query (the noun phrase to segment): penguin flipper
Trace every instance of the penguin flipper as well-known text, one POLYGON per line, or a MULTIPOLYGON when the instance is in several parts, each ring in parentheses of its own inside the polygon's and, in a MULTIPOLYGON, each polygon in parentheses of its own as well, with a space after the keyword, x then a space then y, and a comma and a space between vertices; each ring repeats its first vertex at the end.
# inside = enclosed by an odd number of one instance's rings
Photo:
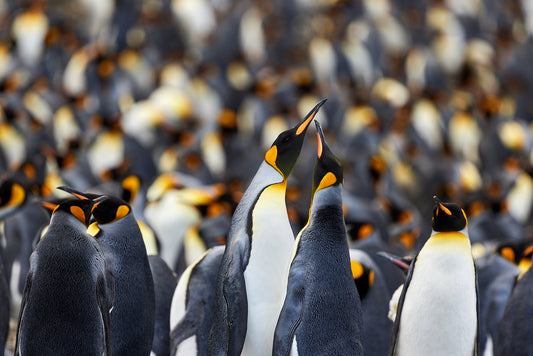
POLYGON ((113 306, 114 300, 114 277, 110 270, 106 270, 105 275, 101 275, 97 278, 96 287, 97 302, 98 304, 103 322, 105 343, 105 355, 111 355, 111 323, 110 316, 111 310, 113 306))
POLYGON ((19 348, 20 346, 19 342, 20 338, 20 330, 22 318, 27 300, 30 293, 32 283, 33 271, 30 270, 28 274, 27 273, 26 281, 21 302, 17 327, 16 337, 16 341, 14 354, 19 356, 20 352, 19 348))
POLYGON ((247 329, 248 305, 244 274, 239 261, 232 260, 228 267, 228 273, 224 276, 223 292, 224 300, 227 306, 227 312, 228 342, 228 353, 231 355, 241 353, 245 340, 247 329))
POLYGON ((396 353, 396 349, 399 335, 399 331, 401 316, 402 311, 406 293, 407 290, 411 281, 414 269, 418 255, 417 255, 410 264, 400 297, 398 303, 396 315, 393 326, 392 331, 391 342, 389 352, 389 356, 394 356, 396 353))
POLYGON ((297 269, 292 266, 291 273, 288 280, 288 284, 292 287, 287 290, 287 294, 281 311, 279 316, 274 335, 273 346, 273 355, 290 355, 291 349, 296 332, 303 316, 303 304, 305 296, 305 276, 297 273, 297 269))
POLYGON ((225 251, 219 270, 219 279, 217 282, 217 293, 215 305, 215 315, 208 342, 208 354, 219 355, 240 355, 244 344, 247 328, 248 306, 241 251, 235 251, 239 248, 237 243, 233 245, 227 245, 225 249, 232 249, 229 251, 225 251))

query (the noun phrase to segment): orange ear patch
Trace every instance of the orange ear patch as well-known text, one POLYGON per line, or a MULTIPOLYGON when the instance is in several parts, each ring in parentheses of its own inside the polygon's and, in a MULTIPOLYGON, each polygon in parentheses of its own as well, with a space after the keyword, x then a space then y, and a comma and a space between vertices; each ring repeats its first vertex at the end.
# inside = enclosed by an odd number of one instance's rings
POLYGON ((20 205, 24 201, 26 193, 25 194, 24 188, 20 185, 16 183, 14 183, 11 188, 11 197, 9 201, 8 201, 6 205, 9 206, 16 206, 20 205))
POLYGON ((356 279, 360 278, 363 275, 364 271, 363 265, 356 261, 351 260, 353 261, 350 261, 352 274, 353 278, 356 279))
POLYGON ((80 207, 76 206, 71 206, 70 209, 71 214, 75 216, 78 220, 84 224, 85 224, 85 214, 83 210, 80 207))

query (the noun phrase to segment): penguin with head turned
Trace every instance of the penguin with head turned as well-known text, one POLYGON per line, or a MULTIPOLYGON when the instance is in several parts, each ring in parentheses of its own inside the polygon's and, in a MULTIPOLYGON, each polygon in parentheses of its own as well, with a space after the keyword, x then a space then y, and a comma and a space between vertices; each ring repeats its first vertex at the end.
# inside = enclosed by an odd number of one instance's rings
POLYGON ((114 291, 114 281, 99 245, 95 239, 86 232, 92 204, 89 200, 68 199, 60 203, 54 210, 47 230, 31 255, 30 270, 27 276, 19 316, 16 340, 15 355, 110 355, 110 311, 113 305, 114 291))
POLYGON ((154 283, 143 238, 135 217, 130 206, 118 197, 104 195, 94 200, 92 215, 95 221, 89 227, 89 233, 95 237, 100 245, 109 267, 115 276, 115 300, 113 312, 111 316, 111 343, 113 355, 150 355, 154 333, 155 305, 154 283))
POLYGON ((285 298, 288 270, 294 239, 286 208, 285 195, 288 177, 300 153, 308 126, 324 103, 325 99, 316 105, 298 125, 281 133, 266 153, 265 158, 242 197, 234 213, 228 235, 228 239, 217 276, 214 320, 208 341, 208 353, 215 355, 238 355, 242 354, 265 355, 272 355, 272 340, 278 316, 285 298))
POLYGON ((286 298, 278 320, 274 336, 273 355, 363 355, 363 332, 361 303, 352 272, 342 205, 342 191, 343 173, 340 161, 335 157, 326 144, 320 125, 316 122, 318 132, 318 157, 315 167, 313 179, 313 195, 308 222, 298 235, 296 239, 289 273, 286 298))
POLYGON ((477 355, 479 334, 477 286, 476 272, 473 260, 467 227, 467 217, 463 210, 455 203, 443 203, 435 196, 432 223, 432 234, 411 263, 399 300, 393 328, 390 355, 477 355))
POLYGON ((90 193, 83 193, 68 187, 59 187, 79 198, 91 200, 93 205, 91 211, 93 221, 86 231, 95 238, 99 244, 105 257, 108 267, 112 272, 115 279, 115 294, 113 312, 111 316, 111 349, 113 355, 150 355, 154 335, 155 311, 155 296, 153 279, 144 242, 141 231, 130 206, 120 198, 113 196, 90 193))

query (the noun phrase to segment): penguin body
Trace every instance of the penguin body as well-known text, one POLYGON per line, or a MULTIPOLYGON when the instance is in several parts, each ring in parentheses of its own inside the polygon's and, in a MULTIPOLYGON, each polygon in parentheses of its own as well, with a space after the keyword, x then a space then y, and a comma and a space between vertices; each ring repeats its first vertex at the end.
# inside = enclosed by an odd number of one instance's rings
POLYGON ((513 355, 529 355, 532 349, 531 340, 531 329, 527 327, 533 315, 533 304, 531 301, 531 293, 533 293, 533 270, 530 268, 517 282, 509 298, 499 325, 497 337, 494 341, 494 356, 513 355))
POLYGON ((157 255, 148 255, 154 285, 155 299, 155 313, 154 336, 152 344, 152 353, 156 356, 166 356, 170 355, 170 313, 172 298, 177 284, 177 280, 176 276, 163 259, 157 255))
POLYGON ((93 216, 96 221, 90 227, 101 247, 109 267, 115 276, 115 301, 111 321, 112 355, 150 355, 154 333, 155 303, 154 285, 145 246, 142 237, 140 229, 129 205, 118 198, 104 195, 94 200, 93 216))
POLYGON ((213 321, 215 298, 215 291, 218 269, 224 253, 224 246, 218 246, 209 250, 185 270, 178 283, 172 300, 170 320, 171 355, 207 355, 207 342, 213 321))
POLYGON ((299 155, 308 126, 324 102, 323 100, 313 108, 300 124, 281 133, 266 153, 265 158, 241 199, 233 216, 228 236, 228 240, 217 278, 215 316, 208 343, 208 353, 233 355, 237 354, 270 355, 272 348, 272 339, 277 319, 285 298, 288 269, 294 237, 287 214, 285 202, 285 194, 287 179, 299 155))
POLYGON ((42 227, 48 224, 49 220, 49 216, 37 202, 31 201, 25 204, 19 211, 5 219, 4 229, 6 244, 4 249, 5 253, 5 271, 7 280, 10 285, 11 294, 14 302, 18 304, 22 295, 27 274, 29 270, 30 258, 34 248, 33 244, 36 237, 42 227))
POLYGON ((350 249, 350 257, 354 281, 357 287, 361 302, 364 329, 363 346, 366 355, 386 355, 389 345, 393 322, 388 318, 389 304, 391 293, 388 288, 382 272, 379 267, 369 255, 362 250, 354 249, 350 249))
POLYGON ((31 256, 30 269, 27 278, 20 310, 15 355, 49 354, 54 355, 110 355, 110 311, 113 301, 113 278, 111 272, 107 269, 105 260, 96 240, 85 232, 91 204, 88 200, 70 200, 60 204, 53 213, 48 229, 31 256))
POLYGON ((471 252, 471 248, 468 236, 466 215, 456 204, 440 202, 435 196, 435 207, 433 213, 433 233, 412 262, 400 296, 393 331, 393 338, 390 351, 390 355, 477 355, 478 323, 478 310, 476 273, 471 252))
POLYGON ((342 167, 326 146, 321 130, 316 124, 320 133, 319 156, 315 169, 313 185, 313 196, 308 223, 300 232, 296 240, 288 278, 287 293, 277 324, 274 338, 273 355, 363 355, 363 333, 361 303, 351 272, 349 251, 342 210, 342 167))

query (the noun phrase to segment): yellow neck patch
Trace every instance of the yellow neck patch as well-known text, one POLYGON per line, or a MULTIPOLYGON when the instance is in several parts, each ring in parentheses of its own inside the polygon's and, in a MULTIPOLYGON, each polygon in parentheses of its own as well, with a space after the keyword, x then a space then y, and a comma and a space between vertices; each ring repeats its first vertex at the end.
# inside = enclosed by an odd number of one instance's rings
POLYGON ((87 233, 92 236, 95 237, 100 231, 100 229, 97 222, 94 222, 88 226, 87 233))
POLYGON ((282 172, 279 169, 276 164, 277 154, 277 147, 278 146, 274 145, 266 152, 265 157, 265 161, 269 164, 275 169, 283 176, 284 176, 282 172))
POLYGON ((85 214, 83 210, 80 207, 76 206, 71 206, 70 209, 71 214, 75 216, 78 220, 84 224, 85 224, 85 214))
POLYGON ((337 178, 336 177, 333 173, 329 172, 322 178, 322 179, 319 185, 316 190, 317 191, 324 188, 328 187, 336 183, 337 182, 337 178))

